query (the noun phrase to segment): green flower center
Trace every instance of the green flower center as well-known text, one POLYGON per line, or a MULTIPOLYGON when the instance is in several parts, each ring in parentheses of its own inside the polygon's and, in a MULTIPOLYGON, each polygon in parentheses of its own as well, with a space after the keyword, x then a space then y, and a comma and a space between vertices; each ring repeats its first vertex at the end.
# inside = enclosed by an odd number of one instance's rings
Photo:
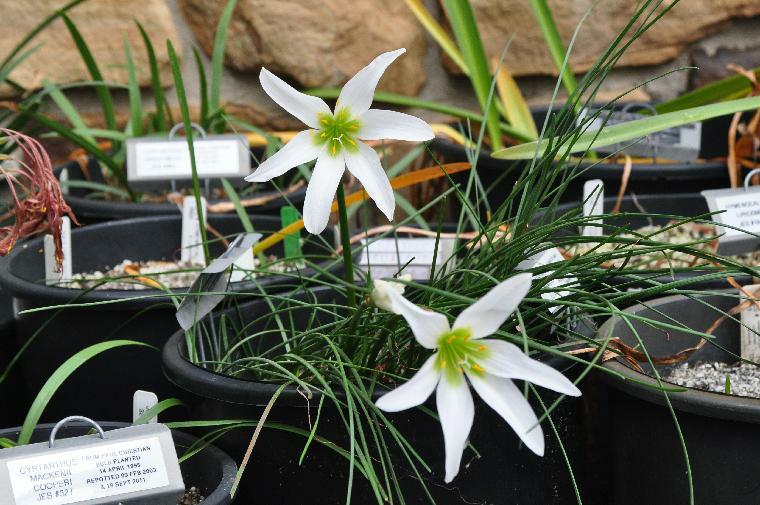
POLYGON ((356 152, 358 148, 357 142, 355 137, 360 129, 360 122, 352 117, 348 109, 342 108, 334 114, 323 113, 318 116, 320 128, 315 136, 315 141, 318 146, 327 145, 327 151, 331 156, 336 156, 343 150, 350 152, 356 152))
POLYGON ((484 370, 478 363, 489 356, 488 347, 478 340, 471 340, 471 331, 466 328, 458 328, 441 335, 438 341, 438 351, 435 362, 435 366, 451 383, 456 384, 462 380, 462 376, 465 369, 478 375, 484 374, 484 370))

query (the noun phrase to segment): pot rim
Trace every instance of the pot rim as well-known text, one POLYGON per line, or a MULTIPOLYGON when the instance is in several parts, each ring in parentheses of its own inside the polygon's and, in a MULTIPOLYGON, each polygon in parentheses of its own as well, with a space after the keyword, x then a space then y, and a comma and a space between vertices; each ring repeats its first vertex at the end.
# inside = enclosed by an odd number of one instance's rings
MULTIPOLYGON (((668 397, 673 408, 685 412, 707 417, 760 424, 760 399, 729 395, 685 387, 686 391, 669 393, 668 397)), ((636 371, 615 359, 605 362, 601 365, 615 374, 601 373, 602 378, 611 386, 621 392, 630 394, 640 399, 663 406, 668 406, 663 393, 649 386, 659 387, 657 380, 649 375, 636 371)), ((633 313, 671 303, 690 299, 683 295, 673 295, 652 300, 645 304, 638 304, 625 309, 624 313, 633 313)), ((610 334, 618 320, 618 316, 613 316, 605 321, 598 330, 597 337, 610 334)), ((714 293, 729 293, 735 291, 730 289, 714 291, 714 293)), ((679 387, 684 387, 668 382, 663 380, 664 384, 679 387)))
MULTIPOLYGON (((206 497, 204 501, 220 503, 226 503, 238 470, 237 464, 228 454, 212 444, 207 444, 201 452, 193 457, 204 456, 219 463, 221 467, 221 479, 215 489, 206 497)), ((178 441, 190 446, 199 439, 183 431, 171 429, 172 437, 176 445, 178 441)), ((133 426, 130 423, 111 421, 97 422, 106 431, 133 426)), ((36 425, 35 430, 52 430, 56 423, 45 423, 36 425)), ((66 427, 76 427, 91 428, 89 424, 78 421, 67 423, 66 427)), ((0 432, 20 432, 22 427, 0 428, 0 432)), ((185 484, 188 488, 194 484, 185 484)))
MULTIPOLYGON (((126 216, 161 214, 167 214, 172 215, 180 212, 176 204, 168 202, 143 202, 121 201, 111 201, 87 198, 82 196, 70 195, 65 195, 65 201, 84 216, 88 216, 92 214, 107 214, 111 216, 121 215, 126 216)), ((279 195, 263 205, 249 207, 249 212, 264 211, 271 211, 282 206, 283 198, 277 190, 256 192, 260 196, 279 195)), ((301 202, 305 199, 306 185, 295 190, 287 195, 287 199, 291 202, 301 202)), ((66 168, 76 168, 80 165, 75 161, 71 161, 53 168, 57 178, 60 171, 66 168)), ((228 199, 210 199, 208 203, 228 202, 228 199)))
MULTIPOLYGON (((631 170, 630 181, 655 180, 662 180, 666 178, 679 181, 696 180, 725 176, 727 172, 726 162, 706 160, 696 160, 691 162, 681 161, 662 163, 635 163, 635 170, 631 170)), ((597 161, 584 160, 580 163, 569 165, 573 168, 583 171, 585 179, 597 178, 604 180, 619 180, 624 167, 624 163, 601 163, 597 161)), ((464 149, 461 145, 445 138, 435 137, 434 142, 448 149, 464 149)), ((491 157, 490 151, 483 149, 480 154, 480 158, 484 159, 507 162, 507 160, 501 160, 491 157)), ((489 168, 487 164, 483 167, 489 168)))
MULTIPOLYGON (((162 349, 162 359, 164 374, 168 380, 181 389, 195 395, 208 399, 243 405, 265 406, 273 395, 283 385, 280 383, 266 382, 236 378, 203 368, 186 360, 183 353, 184 343, 184 330, 180 329, 169 336, 162 349)), ((278 399, 278 403, 290 406, 307 407, 307 402, 303 393, 292 385, 283 389, 278 399)), ((556 368, 565 363, 571 363, 561 356, 553 355, 546 355, 541 358, 543 362, 556 368)), ((241 305, 237 310, 243 312, 251 305, 267 303, 261 300, 250 300, 241 305)), ((331 286, 321 286, 307 289, 313 293, 333 291, 331 286)), ((375 388, 372 395, 374 401, 390 390, 375 388)), ((309 402, 319 398, 320 392, 314 390, 309 402)), ((295 295, 305 290, 294 290, 288 296, 295 295)), ((341 397, 343 393, 337 389, 336 396, 341 397)))
MULTIPOLYGON (((143 308, 155 306, 162 303, 171 304, 171 296, 164 291, 156 289, 126 290, 104 289, 87 290, 45 285, 18 276, 9 268, 14 259, 30 250, 37 250, 43 247, 43 237, 37 237, 21 243, 0 262, 0 284, 13 298, 26 298, 45 299, 47 305, 70 303, 87 303, 119 300, 118 305, 124 308, 143 308)), ((72 230, 72 238, 76 233, 96 232, 103 229, 134 224, 139 225, 181 220, 181 215, 157 215, 101 222, 72 230)), ((288 276, 274 274, 251 281, 243 281, 231 284, 237 287, 237 291, 280 283, 288 276)), ((213 215, 210 220, 240 220, 236 214, 213 215)), ((317 271, 311 268, 306 268, 301 271, 302 277, 312 277, 317 271)), ((170 290, 174 296, 186 293, 186 288, 175 288, 170 290)), ((279 222, 274 216, 260 215, 257 219, 279 222)), ((89 307, 90 309, 111 306, 103 305, 89 307)), ((321 264, 327 265, 328 261, 321 264)))

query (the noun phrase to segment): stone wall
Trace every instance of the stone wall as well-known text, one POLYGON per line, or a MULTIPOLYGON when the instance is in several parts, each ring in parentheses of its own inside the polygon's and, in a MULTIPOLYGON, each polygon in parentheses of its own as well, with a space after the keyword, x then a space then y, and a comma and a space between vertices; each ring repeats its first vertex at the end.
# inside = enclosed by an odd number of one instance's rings
MULTIPOLYGON (((262 64, 301 87, 338 86, 381 51, 405 46, 409 52, 390 68, 380 88, 468 107, 476 107, 466 80, 446 61, 401 0, 239 0, 233 19, 225 59, 226 68, 222 88, 223 98, 237 114, 259 125, 279 129, 297 126, 262 93, 256 78, 262 64)), ((684 70, 650 83, 629 95, 634 99, 668 99, 689 88, 729 74, 726 65, 734 62, 749 68, 760 64, 760 0, 682 0, 649 32, 633 45, 606 84, 607 96, 631 88, 646 79, 680 67, 698 65, 701 70, 684 70)), ((132 18, 139 20, 153 39, 164 84, 171 83, 164 40, 170 39, 182 50, 186 84, 192 100, 199 94, 191 48, 199 45, 206 59, 213 45, 214 29, 226 0, 89 0, 71 10, 71 17, 89 44, 108 81, 127 82, 123 69, 125 37, 141 69, 138 75, 141 84, 148 87, 147 63, 140 34, 132 18)), ((545 102, 552 92, 554 68, 526 0, 471 0, 490 56, 498 56, 511 36, 507 60, 531 103, 545 102)), ((63 84, 90 79, 63 22, 58 20, 38 38, 39 49, 12 73, 13 80, 27 89, 39 88, 46 79, 63 84)), ((601 0, 581 26, 570 61, 576 73, 586 70, 625 23, 638 0, 601 0)), ((5 19, 13 19, 13 30, 7 30, 0 40, 0 55, 4 54, 47 14, 64 4, 66 0, 1 0, 5 19)), ((550 0, 562 36, 568 42, 593 0, 550 0)), ((71 90, 72 99, 92 124, 98 124, 97 101, 87 91, 71 90)), ((438 17, 442 15, 435 0, 425 0, 438 17)), ((119 108, 127 109, 123 92, 118 98, 119 108)), ((0 93, 8 97, 15 92, 7 86, 0 93)), ((149 103, 148 89, 144 98, 149 103)))

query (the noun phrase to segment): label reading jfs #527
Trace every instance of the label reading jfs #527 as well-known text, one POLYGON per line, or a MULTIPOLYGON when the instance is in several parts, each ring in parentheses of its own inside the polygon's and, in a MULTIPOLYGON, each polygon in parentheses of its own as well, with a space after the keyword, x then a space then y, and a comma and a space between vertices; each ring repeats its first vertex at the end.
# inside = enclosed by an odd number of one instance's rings
POLYGON ((153 437, 142 439, 91 446, 86 448, 57 452, 52 455, 45 455, 22 458, 8 461, 7 466, 16 505, 64 505, 165 486, 169 483, 159 439, 153 437))

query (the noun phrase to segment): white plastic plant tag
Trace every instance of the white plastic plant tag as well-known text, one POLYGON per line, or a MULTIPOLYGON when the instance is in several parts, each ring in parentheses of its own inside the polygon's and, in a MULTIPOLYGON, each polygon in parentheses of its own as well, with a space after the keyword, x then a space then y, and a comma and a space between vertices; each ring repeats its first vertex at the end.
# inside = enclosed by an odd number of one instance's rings
MULTIPOLYGON (((179 138, 173 140, 147 137, 127 139, 127 176, 130 183, 144 186, 171 180, 192 179, 192 171, 189 148, 185 139, 179 138)), ((198 138, 193 140, 196 163, 196 170, 199 178, 228 178, 239 181, 250 173, 250 156, 246 141, 238 136, 232 135, 212 135, 205 138, 198 138)))
POLYGON ((68 184, 69 178, 69 173, 67 168, 63 168, 60 172, 58 177, 62 192, 65 196, 69 194, 69 188, 68 184))
MULTIPOLYGON (((756 362, 760 362, 760 310, 756 304, 753 304, 741 312, 741 323, 740 336, 741 342, 740 353, 742 358, 756 362)), ((746 292, 753 293, 760 288, 760 284, 743 286, 746 292)), ((742 302, 749 299, 744 293, 740 291, 740 297, 742 302)))
MULTIPOLYGON (((383 238, 372 241, 362 239, 363 249, 359 265, 362 270, 371 274, 372 278, 390 278, 400 272, 411 275, 413 280, 425 280, 429 279, 433 263, 436 238, 383 238)), ((437 254, 435 258, 436 271, 444 268, 444 264, 452 257, 455 239, 441 237, 439 240, 437 254)), ((445 268, 449 268, 452 262, 448 262, 445 268)))
POLYGON ((224 298, 224 294, 230 279, 230 272, 229 267, 242 256, 251 254, 253 245, 259 241, 262 235, 258 233, 247 233, 238 235, 225 252, 213 261, 201 272, 188 291, 188 295, 184 297, 176 313, 176 318, 182 329, 187 330, 214 309, 224 298))
MULTIPOLYGON (((158 398, 156 394, 152 392, 140 390, 137 390, 133 396, 133 423, 137 421, 141 416, 151 408, 158 404, 158 398)), ((147 423, 157 423, 158 421, 157 415, 147 420, 147 423)))
POLYGON ((105 438, 93 435, 56 440, 53 448, 46 442, 0 450, 0 505, 39 505, 146 503, 161 505, 175 505, 185 488, 170 430, 164 425, 152 424, 129 427, 105 432, 105 438))
POLYGON ((70 281, 72 276, 71 229, 71 223, 69 217, 62 217, 61 234, 61 240, 63 259, 60 271, 57 271, 57 264, 55 256, 55 244, 53 236, 49 234, 45 235, 43 240, 45 269, 45 279, 47 285, 56 285, 70 281))
POLYGON ((721 226, 718 226, 719 240, 719 249, 722 254, 735 254, 754 250, 760 243, 760 239, 742 231, 743 230, 760 235, 760 186, 751 186, 746 188, 738 188, 707 190, 700 192, 707 200, 708 207, 711 212, 721 212, 711 217, 715 222, 725 224, 737 228, 741 230, 721 226))
MULTIPOLYGON (((535 254, 518 264, 517 269, 524 270, 540 267, 546 265, 565 261, 565 259, 556 247, 555 246, 535 254)), ((560 291, 556 289, 566 285, 571 285, 577 283, 577 278, 573 277, 566 277, 554 279, 548 282, 545 287, 552 290, 541 294, 542 298, 549 301, 557 300, 573 294, 569 291, 565 290, 560 291)), ((549 271, 534 275, 534 279, 539 279, 547 276, 553 273, 553 271, 549 271)), ((553 306, 548 308, 551 313, 555 313, 561 309, 561 306, 553 306)))
MULTIPOLYGON (((583 216, 588 217, 600 215, 604 213, 603 207, 604 199, 604 185, 602 180, 598 179, 594 179, 585 182, 583 189, 583 216)), ((603 228, 600 226, 593 226, 587 225, 582 227, 582 236, 603 236, 603 228)), ((597 223, 602 224, 602 219, 592 221, 597 223)))
MULTIPOLYGON (((195 197, 185 197, 183 201, 182 212, 181 257, 181 262, 186 263, 203 264, 205 260, 200 229, 200 218, 197 209, 195 197)), ((201 197, 201 208, 205 226, 206 210, 207 207, 205 198, 201 197)))
MULTIPOLYGON (((641 138, 594 148, 598 153, 611 154, 623 153, 635 156, 648 157, 684 161, 692 161, 698 159, 701 148, 702 126, 701 122, 696 122, 655 132, 641 138)), ((586 132, 591 132, 607 127, 652 116, 639 113, 621 110, 612 112, 604 110, 588 125, 586 132)), ((583 120, 588 113, 588 109, 584 109, 579 116, 579 122, 583 120)), ((654 108, 644 107, 653 112, 654 108)))
POLYGON ((230 282, 239 282, 247 278, 246 277, 255 275, 253 271, 256 267, 253 251, 249 249, 248 251, 242 253, 233 263, 233 267, 230 278, 230 282))

